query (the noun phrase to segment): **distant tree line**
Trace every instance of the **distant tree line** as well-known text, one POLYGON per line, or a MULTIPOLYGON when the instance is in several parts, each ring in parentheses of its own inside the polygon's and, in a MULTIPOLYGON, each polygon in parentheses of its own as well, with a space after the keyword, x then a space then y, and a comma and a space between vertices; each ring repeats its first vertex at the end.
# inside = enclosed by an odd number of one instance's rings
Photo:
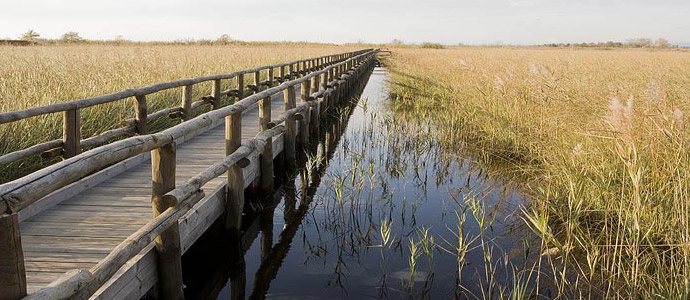
MULTIPOLYGON (((31 28, 21 35, 19 39, 0 39, 0 45, 13 45, 20 46, 41 45, 68 44, 125 45, 134 44, 157 45, 233 45, 238 46, 255 45, 281 45, 288 44, 297 45, 318 44, 322 45, 325 43, 298 42, 280 41, 250 42, 234 39, 227 34, 223 34, 215 39, 186 39, 170 41, 132 41, 118 34, 115 39, 103 40, 95 40, 83 38, 78 32, 71 31, 61 35, 59 39, 43 38, 40 33, 31 28)), ((326 44, 330 46, 336 44, 326 44)))
POLYGON ((677 48, 679 46, 670 44, 667 39, 661 38, 654 40, 647 38, 637 38, 633 39, 630 39, 625 42, 616 42, 610 41, 606 42, 586 43, 553 43, 544 45, 542 46, 557 47, 596 47, 619 48, 677 48))
MULTIPOLYGON (((569 47, 614 48, 679 48, 679 46, 671 44, 667 39, 661 38, 654 40, 647 38, 636 38, 634 39, 630 39, 624 42, 618 42, 610 41, 606 42, 574 43, 553 43, 541 45, 537 45, 535 46, 558 47, 569 47)), ((458 46, 459 47, 468 46, 462 43, 458 43, 454 45, 446 45, 438 43, 425 42, 420 44, 411 43, 407 43, 399 39, 395 39, 384 45, 399 47, 417 47, 435 49, 441 49, 458 46)), ((487 46, 512 46, 510 45, 484 45, 487 46)))
POLYGON ((112 43, 119 44, 136 43, 159 44, 187 44, 212 45, 249 44, 245 42, 233 39, 228 34, 224 34, 214 40, 210 39, 198 39, 178 40, 167 42, 158 41, 152 42, 137 42, 128 40, 119 34, 115 40, 88 40, 80 36, 79 32, 72 31, 65 33, 58 39, 52 39, 42 38, 39 32, 32 29, 29 29, 20 36, 20 40, 5 40, 8 41, 20 41, 29 42, 22 44, 41 44, 64 43, 112 43))
MULTIPOLYGON (((445 49, 446 47, 445 45, 438 43, 428 42, 424 42, 420 44, 419 43, 419 47, 423 48, 432 49, 445 49)), ((399 39, 393 39, 392 41, 388 43, 388 45, 395 46, 413 46, 411 47, 417 46, 417 45, 413 44, 409 44, 399 39)))
MULTIPOLYGON (((69 32, 65 33, 61 36, 60 41, 71 43, 81 42, 86 41, 78 33, 74 31, 69 32)), ((41 38, 40 34, 36 30, 30 29, 23 34, 20 39, 26 41, 30 41, 35 42, 43 40, 47 40, 41 38)))

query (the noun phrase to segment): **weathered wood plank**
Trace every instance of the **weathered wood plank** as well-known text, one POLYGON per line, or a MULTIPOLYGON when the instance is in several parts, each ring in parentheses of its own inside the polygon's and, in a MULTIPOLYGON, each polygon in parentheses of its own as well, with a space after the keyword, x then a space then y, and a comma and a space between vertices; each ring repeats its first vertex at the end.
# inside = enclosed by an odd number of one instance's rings
MULTIPOLYGON (((180 300, 184 299, 183 289, 180 238, 178 225, 175 221, 173 225, 166 229, 155 239, 156 249, 158 254, 158 258, 157 262, 161 297, 165 299, 180 300)), ((153 150, 151 154, 152 168, 152 186, 153 190, 152 194, 153 216, 156 217, 160 215, 168 209, 178 205, 177 201, 171 202, 164 195, 175 188, 176 156, 177 148, 175 143, 171 143, 163 147, 153 150)), ((191 99, 191 85, 184 89, 189 91, 189 96, 191 99)))
POLYGON ((80 146, 81 134, 80 127, 81 129, 80 118, 80 110, 68 110, 63 113, 63 147, 64 151, 63 155, 65 158, 69 158, 75 156, 80 153, 81 149, 80 146))
POLYGON ((26 268, 22 247, 22 237, 20 234, 20 229, 18 215, 15 213, 10 215, 0 214, 0 299, 5 300, 17 300, 27 295, 26 268))
POLYGON ((135 118, 136 134, 142 135, 147 133, 147 125, 148 117, 146 95, 137 95, 135 97, 137 104, 135 107, 135 118))
MULTIPOLYGON (((260 179, 261 191, 266 194, 272 192, 274 185, 273 177, 274 179, 273 152, 273 138, 269 137, 266 144, 262 150, 261 148, 260 161, 260 179)), ((271 121, 271 98, 265 98, 260 101, 259 108, 259 128, 261 132, 269 129, 269 124, 271 121)))
MULTIPOLYGON (((228 171, 227 176, 227 189, 225 205, 226 224, 225 228, 238 233, 241 225, 241 215, 244 203, 244 180, 242 168, 235 163, 228 171)), ((232 114, 226 118, 225 136, 226 150, 226 155, 229 155, 236 151, 241 145, 242 127, 242 117, 238 114, 232 114)))
POLYGON ((193 85, 186 85, 182 87, 182 118, 185 122, 186 121, 190 120, 192 117, 192 106, 193 98, 192 100, 193 92, 193 85))

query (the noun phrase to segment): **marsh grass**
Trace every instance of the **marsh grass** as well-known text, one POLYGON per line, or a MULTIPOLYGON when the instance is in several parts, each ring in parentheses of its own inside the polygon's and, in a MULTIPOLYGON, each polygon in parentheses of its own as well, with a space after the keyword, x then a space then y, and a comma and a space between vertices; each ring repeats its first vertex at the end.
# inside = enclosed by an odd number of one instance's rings
MULTIPOLYGON (((312 57, 349 51, 356 46, 338 46, 282 43, 269 45, 256 44, 219 46, 215 45, 176 45, 130 44, 119 45, 99 44, 56 45, 30 47, 0 46, 0 111, 11 111, 96 96, 167 81, 233 72, 242 69, 312 57)), ((42 142, 61 138, 61 114, 51 114, 7 124, 0 125, 0 155, 28 147, 42 142)), ((124 100, 85 109, 81 111, 82 138, 87 138, 117 127, 121 121, 134 116, 135 99, 124 100)), ((4 182, 31 172, 56 160, 45 160, 35 157, 0 167, 0 182, 4 182)), ((181 102, 181 88, 151 94, 147 97, 149 113, 164 108, 179 106, 181 102)), ((211 82, 194 86, 194 100, 211 93, 211 82)), ((149 126, 154 131, 172 125, 180 121, 161 118, 149 126)), ((225 80, 222 88, 226 89, 237 83, 225 80)), ((229 99, 225 96, 222 104, 229 105, 229 99)), ((205 112, 199 108, 196 113, 205 112)), ((252 84, 251 79, 244 84, 252 84)))
MULTIPOLYGON (((448 149, 467 154, 486 166, 500 166, 505 176, 521 180, 533 203, 521 213, 525 221, 543 240, 543 260, 549 262, 558 291, 556 298, 684 299, 690 296, 690 210, 689 206, 690 184, 690 132, 687 128, 687 114, 690 108, 690 54, 683 51, 654 51, 620 50, 614 51, 487 48, 460 48, 441 51, 414 49, 398 49, 389 64, 392 75, 393 108, 396 118, 430 120, 437 128, 431 135, 448 149)), ((462 253, 461 243, 451 251, 462 253)), ((493 255, 488 248, 484 254, 493 255)))

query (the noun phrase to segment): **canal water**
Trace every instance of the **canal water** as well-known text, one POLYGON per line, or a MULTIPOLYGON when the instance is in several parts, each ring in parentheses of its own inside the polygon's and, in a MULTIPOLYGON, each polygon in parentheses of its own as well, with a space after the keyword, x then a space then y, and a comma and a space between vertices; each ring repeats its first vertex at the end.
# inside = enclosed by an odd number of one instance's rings
POLYGON ((306 157, 302 173, 286 181, 273 201, 250 202, 253 213, 247 213, 242 255, 234 254, 232 242, 210 233, 187 254, 185 260, 185 280, 188 299, 390 299, 472 299, 525 298, 536 289, 540 242, 533 237, 519 213, 526 200, 516 185, 495 175, 491 176, 473 161, 446 150, 431 139, 433 127, 427 120, 400 119, 391 111, 386 69, 376 68, 355 104, 339 110, 334 117, 341 120, 325 138, 328 142, 306 157))

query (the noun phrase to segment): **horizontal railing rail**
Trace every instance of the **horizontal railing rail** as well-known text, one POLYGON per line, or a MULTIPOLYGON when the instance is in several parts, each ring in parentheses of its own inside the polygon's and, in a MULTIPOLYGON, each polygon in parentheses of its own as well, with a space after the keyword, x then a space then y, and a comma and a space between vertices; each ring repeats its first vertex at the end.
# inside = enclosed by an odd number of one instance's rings
POLYGON ((358 60, 371 55, 374 51, 370 51, 330 66, 297 79, 285 82, 280 85, 249 96, 231 105, 207 112, 183 123, 156 133, 131 137, 88 151, 45 168, 13 181, 0 185, 0 213, 10 213, 17 212, 48 194, 106 166, 154 149, 170 143, 184 136, 209 127, 215 122, 231 115, 240 113, 260 100, 282 91, 290 87, 307 82, 316 76, 336 71, 338 77, 328 83, 332 85, 337 84, 347 76, 343 68, 354 60, 358 60))
POLYGON ((228 176, 226 199, 226 229, 239 230, 243 202, 244 180, 241 170, 249 165, 248 158, 254 153, 259 153, 260 175, 262 189, 272 190, 273 172, 273 138, 283 135, 285 162, 295 167, 295 144, 307 141, 307 136, 314 133, 318 136, 318 125, 323 109, 337 105, 331 102, 339 99, 354 86, 351 79, 359 79, 372 65, 377 50, 369 50, 341 62, 307 74, 303 77, 287 81, 245 98, 235 104, 205 113, 185 122, 160 132, 125 139, 81 154, 20 179, 0 186, 0 211, 15 213, 46 194, 106 165, 146 151, 152 151, 153 181, 162 187, 153 189, 154 218, 122 242, 94 266, 88 270, 74 270, 66 273, 47 287, 23 298, 47 300, 68 299, 87 299, 107 281, 127 262, 149 245, 155 242, 159 257, 159 278, 162 282, 159 291, 164 299, 179 299, 182 285, 180 272, 170 272, 181 268, 180 261, 179 233, 177 229, 178 220, 205 196, 203 185, 227 172, 228 176), (191 178, 179 187, 174 184, 175 172, 175 141, 186 134, 206 128, 224 117, 226 124, 226 157, 191 178), (259 102, 260 131, 254 139, 241 143, 241 112, 259 102), (273 120, 270 114, 271 96, 284 92, 286 110, 273 120), (302 103, 296 106, 296 88, 299 84, 302 103))
MULTIPOLYGON (((355 52, 324 56, 313 58, 298 60, 286 63, 276 64, 247 69, 227 74, 214 75, 195 78, 178 80, 146 86, 141 88, 129 89, 106 95, 66 102, 54 104, 10 112, 4 112, 0 113, 0 124, 2 124, 40 115, 84 108, 137 96, 150 94, 168 89, 186 86, 219 79, 232 79, 240 75, 258 72, 264 70, 297 65, 299 66, 304 63, 331 57, 337 57, 336 60, 342 60, 349 55, 353 56, 362 53, 367 50, 363 50, 355 52)), ((301 72, 306 72, 303 68, 301 72)))
POLYGON ((204 105, 212 105, 213 109, 220 108, 220 96, 243 98, 249 90, 255 93, 260 91, 262 87, 272 87, 276 81, 281 83, 307 73, 345 60, 363 53, 368 50, 362 50, 353 52, 324 56, 242 70, 231 73, 165 82, 134 89, 128 89, 111 94, 9 112, 0 112, 0 125, 25 119, 53 113, 63 113, 63 135, 62 139, 51 140, 34 145, 27 148, 0 155, 0 165, 7 164, 39 154, 44 158, 61 156, 65 158, 70 158, 80 153, 84 149, 89 149, 116 139, 135 134, 147 134, 147 123, 164 116, 186 120, 191 119, 193 110, 204 105), (81 138, 80 113, 81 109, 126 99, 135 97, 136 103, 134 110, 135 117, 121 122, 122 127, 105 131, 98 135, 84 139, 81 138), (158 92, 183 87, 181 106, 163 109, 152 113, 148 113, 146 96, 158 92), (193 102, 192 95, 193 85, 209 81, 213 82, 211 94, 204 96, 199 100, 193 102), (221 91, 221 80, 231 80, 237 78, 237 87, 221 91), (254 84, 244 85, 244 78, 245 74, 254 74, 254 84), (266 70, 266 79, 261 81, 261 73, 266 70), (279 75, 275 77, 275 69, 279 70, 279 75))

